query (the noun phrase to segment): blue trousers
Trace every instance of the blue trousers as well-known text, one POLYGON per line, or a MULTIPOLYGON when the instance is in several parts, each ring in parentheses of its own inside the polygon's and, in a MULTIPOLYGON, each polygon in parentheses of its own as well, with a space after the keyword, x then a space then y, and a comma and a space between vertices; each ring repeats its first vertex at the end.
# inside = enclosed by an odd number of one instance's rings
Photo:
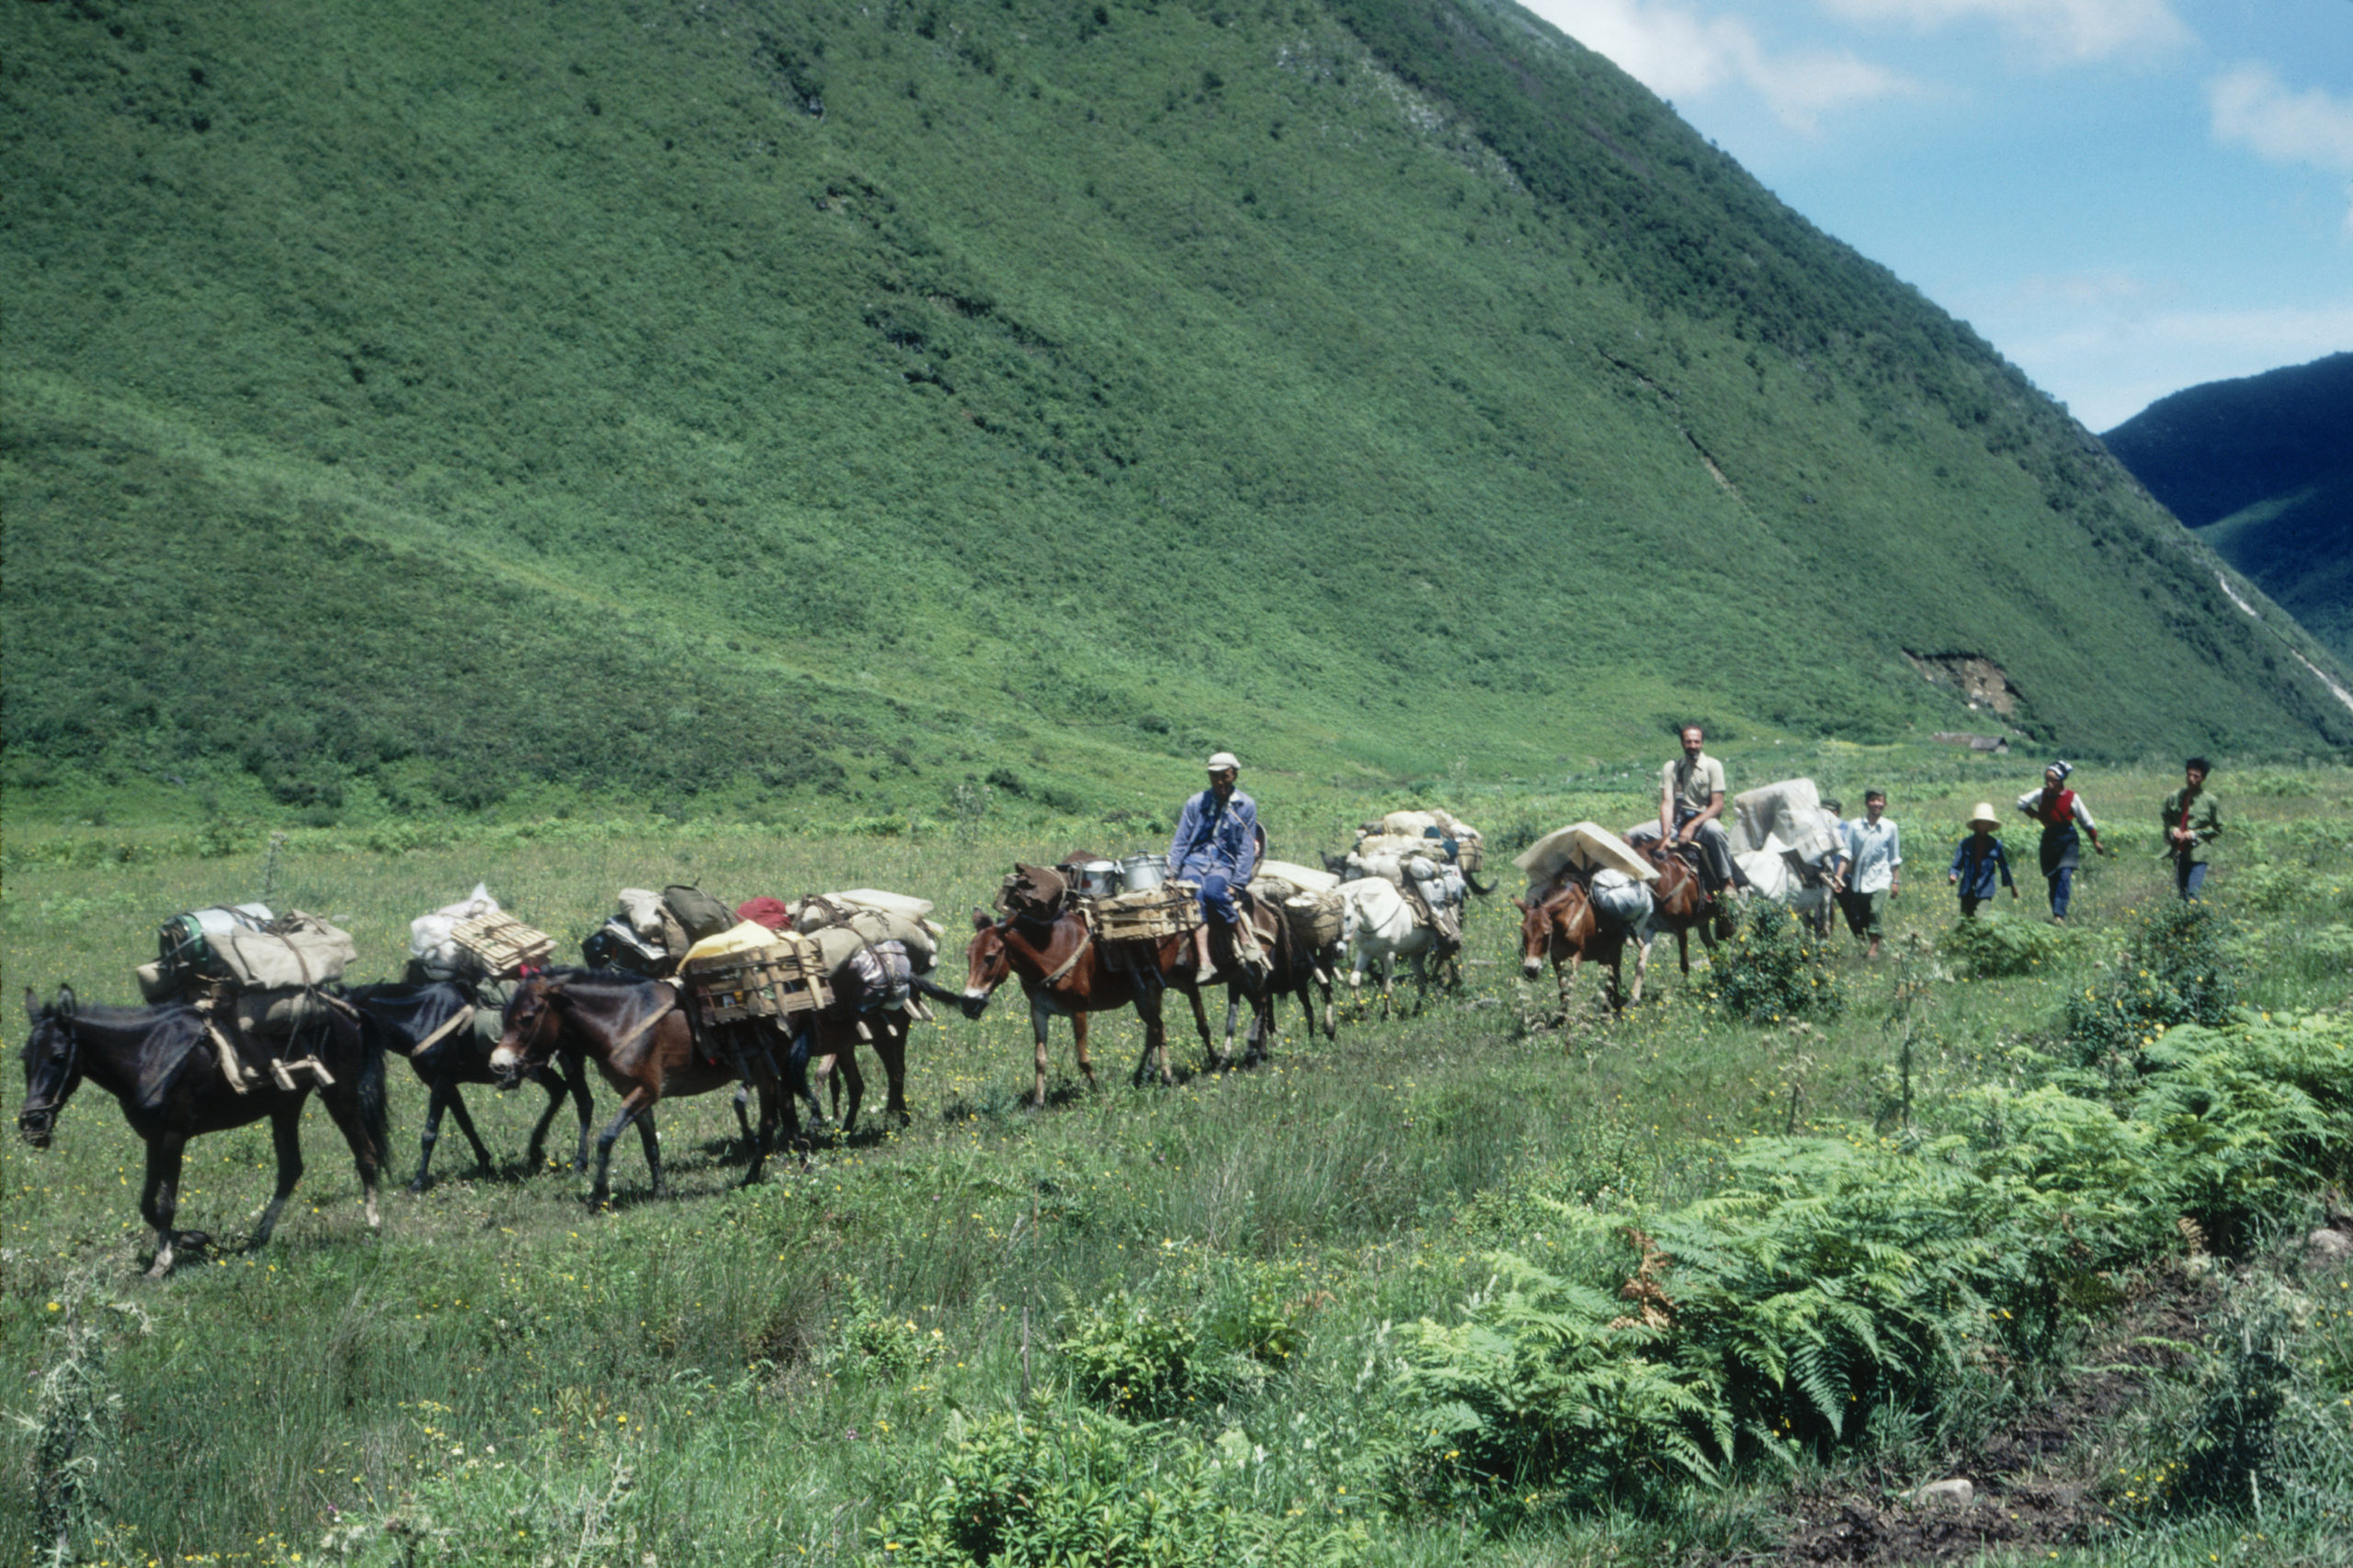
POLYGON ((2065 917, 2072 894, 2072 885, 2076 868, 2073 865, 2064 865, 2049 870, 2049 902, 2052 914, 2062 918, 2065 917))
POLYGON ((1242 917, 1233 893, 1232 881, 1225 872, 1210 872, 1201 878, 1199 890, 1199 901, 1206 917, 1214 925, 1232 926, 1242 917))
POLYGON ((2184 901, 2199 901, 2209 867, 2205 862, 2191 862, 2177 858, 2174 868, 2177 896, 2184 901))

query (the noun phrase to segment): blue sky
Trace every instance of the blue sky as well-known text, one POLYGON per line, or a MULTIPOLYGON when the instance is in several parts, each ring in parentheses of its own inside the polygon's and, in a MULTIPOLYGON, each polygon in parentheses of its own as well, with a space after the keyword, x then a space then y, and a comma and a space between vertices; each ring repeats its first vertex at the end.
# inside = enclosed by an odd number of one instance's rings
POLYGON ((2107 430, 2168 392, 2353 349, 2353 0, 1521 0, 1528 7, 1636 76, 1814 224, 1883 264, 1980 333, 2093 430, 2107 430))

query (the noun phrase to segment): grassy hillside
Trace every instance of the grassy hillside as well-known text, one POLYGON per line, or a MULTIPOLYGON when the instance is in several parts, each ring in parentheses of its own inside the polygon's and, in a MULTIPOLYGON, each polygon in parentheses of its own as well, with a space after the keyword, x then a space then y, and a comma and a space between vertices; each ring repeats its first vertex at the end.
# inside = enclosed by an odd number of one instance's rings
POLYGON ((2193 387, 2159 401, 2102 438, 2150 491, 2234 568, 2243 573, 2342 657, 2353 652, 2353 557, 2346 547, 2353 533, 2353 449, 2345 433, 2353 427, 2353 354, 2342 354, 2252 377, 2193 387))
POLYGON ((2353 742, 2353 718, 2221 597, 2210 552, 2181 537, 2092 440, 1961 325, 1795 217, 1615 69, 1516 10, 1467 3, 1253 6, 702 4, 689 9, 385 5, 123 6, 88 0, 0 12, 6 341, 6 744, 11 817, 269 807, 335 817, 619 800, 678 812, 940 811, 979 788, 1100 806, 1163 794, 1211 744, 1312 777, 1520 776, 1656 749, 1659 729, 1693 712, 1752 737, 1952 727, 1960 702, 1904 656, 1982 653, 2008 672, 2023 731, 2076 751, 2305 750, 2353 742))

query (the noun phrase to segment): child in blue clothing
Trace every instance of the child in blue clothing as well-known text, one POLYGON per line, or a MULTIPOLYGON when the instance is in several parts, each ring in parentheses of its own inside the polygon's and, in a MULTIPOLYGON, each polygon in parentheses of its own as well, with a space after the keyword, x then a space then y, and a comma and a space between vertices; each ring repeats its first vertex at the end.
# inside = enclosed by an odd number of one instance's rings
POLYGON ((1973 831, 1958 845, 1949 871, 1949 882, 1958 887, 1961 916, 1973 917, 1980 904, 1995 896, 1996 880, 2010 891, 2015 901, 2018 896, 2004 846, 1994 835, 1999 824, 1989 802, 1979 802, 1968 824, 1973 831))

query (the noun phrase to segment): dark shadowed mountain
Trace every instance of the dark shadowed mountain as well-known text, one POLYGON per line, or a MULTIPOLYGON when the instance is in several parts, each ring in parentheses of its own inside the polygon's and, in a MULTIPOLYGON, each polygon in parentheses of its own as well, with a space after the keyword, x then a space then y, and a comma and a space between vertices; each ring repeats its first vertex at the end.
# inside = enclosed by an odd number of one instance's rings
POLYGON ((2353 716, 2299 660, 2328 657, 2284 617, 2259 624, 2232 607, 2214 555, 2178 528, 2101 447, 1964 325, 1793 212, 1611 64, 1513 6, 1467 0, 1227 4, 805 0, 502 6, 409 0, 80 1, 0 8, 0 256, 9 297, 1 447, 8 810, 175 777, 254 793, 314 817, 613 797, 686 809, 936 811, 972 788, 1074 807, 1160 799, 1214 745, 1318 779, 1545 773, 1571 757, 1646 755, 1688 714, 1734 734, 1889 737, 1964 724, 1969 692, 1995 692, 2015 730, 2078 751, 2302 751, 2353 743, 2353 716))
POLYGON ((2246 378, 2203 384, 2164 398, 2103 437, 2107 445, 2161 503, 2342 656, 2353 655, 2353 352, 2246 378))

